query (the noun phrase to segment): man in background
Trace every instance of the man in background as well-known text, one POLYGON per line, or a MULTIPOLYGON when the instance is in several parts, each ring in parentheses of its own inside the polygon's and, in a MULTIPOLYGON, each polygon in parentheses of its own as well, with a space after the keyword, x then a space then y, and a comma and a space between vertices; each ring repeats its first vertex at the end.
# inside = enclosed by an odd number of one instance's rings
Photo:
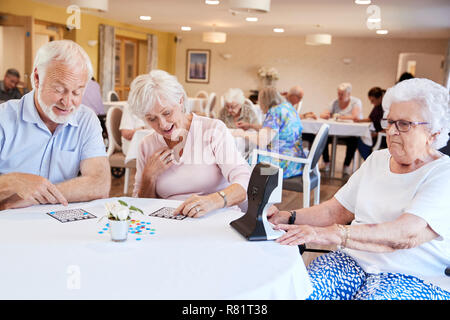
POLYGON ((3 81, 0 81, 0 103, 2 103, 12 99, 20 99, 22 96, 21 92, 18 90, 17 86, 20 81, 20 73, 15 69, 11 68, 6 71, 3 81))

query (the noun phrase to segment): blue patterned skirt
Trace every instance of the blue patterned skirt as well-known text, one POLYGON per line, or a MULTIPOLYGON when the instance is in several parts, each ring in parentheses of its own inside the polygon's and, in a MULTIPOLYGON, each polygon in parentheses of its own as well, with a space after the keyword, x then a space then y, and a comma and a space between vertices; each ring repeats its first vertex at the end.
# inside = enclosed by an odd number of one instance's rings
POLYGON ((450 292, 444 290, 431 284, 423 283, 425 282, 417 277, 394 273, 382 273, 374 274, 366 273, 356 262, 353 258, 341 251, 336 251, 318 257, 307 268, 314 290, 312 294, 308 297, 308 300, 450 300, 450 292))

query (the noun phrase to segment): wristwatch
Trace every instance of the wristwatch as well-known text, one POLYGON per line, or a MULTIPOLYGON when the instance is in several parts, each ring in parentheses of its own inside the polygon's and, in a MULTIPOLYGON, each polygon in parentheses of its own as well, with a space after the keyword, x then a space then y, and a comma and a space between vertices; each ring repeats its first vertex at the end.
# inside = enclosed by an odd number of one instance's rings
POLYGON ((290 211, 291 215, 289 218, 288 223, 289 224, 293 224, 295 223, 296 215, 296 211, 294 210, 292 211, 290 211))
POLYGON ((224 202, 224 206, 223 207, 224 209, 227 205, 227 201, 226 194, 222 191, 218 191, 220 192, 216 192, 223 198, 224 202))

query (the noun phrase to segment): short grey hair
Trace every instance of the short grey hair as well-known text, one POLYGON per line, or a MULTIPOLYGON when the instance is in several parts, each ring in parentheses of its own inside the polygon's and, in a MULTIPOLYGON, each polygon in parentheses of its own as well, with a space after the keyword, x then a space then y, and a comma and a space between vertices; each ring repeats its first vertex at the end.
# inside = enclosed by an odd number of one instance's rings
POLYGON ((350 83, 344 82, 345 83, 341 83, 338 87, 338 90, 341 91, 347 91, 349 94, 352 90, 352 85, 350 83))
POLYGON ((156 104, 169 103, 178 105, 183 97, 182 111, 185 112, 187 100, 187 95, 182 85, 178 81, 176 77, 162 70, 153 70, 146 74, 140 75, 133 80, 130 86, 130 90, 128 98, 128 104, 131 111, 137 116, 142 119, 145 119, 145 115, 149 113, 156 104))
POLYGON ((225 103, 232 103, 234 102, 241 105, 244 104, 245 100, 245 98, 244 94, 242 90, 238 88, 231 88, 227 90, 227 91, 224 95, 224 99, 225 103))
POLYGON ((33 89, 35 88, 34 77, 36 69, 41 77, 44 77, 48 66, 55 61, 60 61, 71 67, 81 66, 85 70, 87 71, 87 81, 93 77, 93 68, 89 57, 83 48, 76 43, 70 40, 59 40, 55 41, 52 41, 45 44, 38 49, 34 62, 33 69, 31 76, 31 81, 33 89))
POLYGON ((424 113, 424 120, 430 123, 428 126, 432 133, 440 132, 437 136, 432 146, 436 149, 440 149, 446 145, 449 138, 450 124, 449 90, 442 86, 428 79, 420 78, 412 78, 414 79, 405 80, 388 89, 383 98, 382 104, 385 116, 387 115, 393 103, 413 101, 420 105, 424 113))

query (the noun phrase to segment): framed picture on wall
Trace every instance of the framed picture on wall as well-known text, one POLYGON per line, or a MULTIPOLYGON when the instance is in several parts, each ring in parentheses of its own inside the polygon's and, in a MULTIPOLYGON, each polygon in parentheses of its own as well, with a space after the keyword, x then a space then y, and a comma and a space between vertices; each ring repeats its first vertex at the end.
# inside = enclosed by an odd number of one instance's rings
POLYGON ((188 49, 186 55, 186 82, 199 83, 209 83, 210 69, 210 50, 204 49, 188 49))

